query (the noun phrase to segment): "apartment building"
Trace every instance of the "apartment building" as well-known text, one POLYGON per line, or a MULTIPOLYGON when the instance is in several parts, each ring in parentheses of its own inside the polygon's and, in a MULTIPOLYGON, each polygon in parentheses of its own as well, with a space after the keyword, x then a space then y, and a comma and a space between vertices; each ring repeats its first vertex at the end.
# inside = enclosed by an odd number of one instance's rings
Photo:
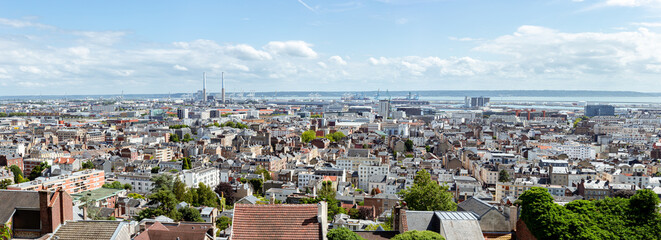
POLYGON ((166 147, 156 147, 154 148, 148 148, 144 150, 144 153, 153 156, 153 159, 163 161, 169 161, 173 159, 174 158, 174 154, 172 150, 166 147))
POLYGON ((189 170, 183 170, 179 175, 180 180, 185 183, 187 187, 193 188, 197 188, 200 182, 211 188, 215 188, 220 182, 220 171, 218 168, 210 167, 201 167, 197 167, 189 170))
MULTIPOLYGON (((121 173, 117 175, 117 181, 123 184, 130 184, 132 187, 132 191, 140 194, 149 193, 152 189, 155 182, 151 181, 152 174, 148 172, 146 173, 138 173, 129 172, 125 173, 121 173)), ((165 172, 160 174, 166 174, 165 172)))
POLYGON ((83 171, 76 172, 69 174, 51 177, 39 177, 32 181, 11 185, 6 188, 9 190, 21 190, 42 191, 40 190, 56 191, 61 188, 68 193, 73 194, 98 189, 105 183, 105 175, 103 171, 99 170, 85 170, 83 171))

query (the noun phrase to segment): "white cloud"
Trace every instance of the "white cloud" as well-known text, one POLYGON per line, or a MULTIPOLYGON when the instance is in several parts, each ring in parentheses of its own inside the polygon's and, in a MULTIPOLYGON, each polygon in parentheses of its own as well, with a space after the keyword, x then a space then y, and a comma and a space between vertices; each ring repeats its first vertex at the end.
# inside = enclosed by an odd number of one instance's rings
POLYGON ((661 4, 661 0, 608 0, 604 3, 608 6, 619 6, 630 7, 651 6, 660 6, 661 4))
POLYGON ((11 27, 18 28, 33 27, 45 29, 56 29, 52 26, 46 25, 45 24, 35 23, 30 21, 20 20, 14 19, 0 18, 0 25, 10 26, 11 27))
POLYGON ((298 2, 306 8, 311 11, 316 12, 316 10, 315 9, 311 7, 303 1, 302 0, 298 0, 298 2))
POLYGON ((173 68, 173 69, 181 71, 188 71, 188 68, 185 67, 177 64, 178 65, 174 65, 173 68))
POLYGON ((340 65, 347 65, 347 62, 339 56, 331 56, 329 59, 330 62, 340 65))
POLYGON ((227 46, 228 53, 229 52, 233 54, 237 57, 244 60, 269 60, 272 58, 270 54, 266 52, 258 50, 257 50, 251 46, 246 44, 237 44, 239 45, 227 46))
POLYGON ((19 70, 23 72, 35 74, 39 74, 43 72, 38 68, 39 67, 32 66, 19 66, 19 70))
POLYGON ((298 57, 311 58, 315 58, 319 55, 311 48, 312 44, 307 43, 303 41, 272 41, 265 45, 264 49, 274 54, 281 55, 286 55, 298 57))
POLYGON ((632 23, 632 25, 637 26, 648 27, 650 28, 661 27, 661 22, 639 22, 635 23, 632 23))
POLYGON ((72 33, 75 35, 86 37, 80 40, 81 42, 86 43, 95 44, 108 45, 112 45, 122 40, 122 39, 126 34, 126 32, 114 31, 105 31, 101 32, 87 31, 77 31, 72 33))
POLYGON ((212 79, 219 80, 220 72, 225 72, 226 86, 229 90, 298 90, 397 89, 589 89, 660 91, 657 78, 661 70, 661 33, 650 24, 633 24, 635 26, 646 26, 633 30, 621 30, 607 33, 597 32, 584 32, 570 33, 539 26, 521 26, 512 33, 491 39, 454 38, 458 41, 466 40, 475 47, 463 55, 446 57, 436 56, 347 56, 340 52, 316 53, 311 44, 303 41, 271 41, 261 47, 240 43, 227 43, 204 39, 168 44, 155 43, 129 44, 115 44, 129 40, 124 32, 71 32, 40 29, 44 34, 33 37, 7 31, 0 34, 0 95, 33 94, 37 91, 47 94, 75 93, 86 94, 108 93, 119 86, 127 86, 137 93, 193 92, 199 89, 198 81, 203 70, 212 79))
POLYGON ((400 18, 396 20, 396 23, 400 25, 402 25, 407 23, 410 21, 406 18, 400 18))

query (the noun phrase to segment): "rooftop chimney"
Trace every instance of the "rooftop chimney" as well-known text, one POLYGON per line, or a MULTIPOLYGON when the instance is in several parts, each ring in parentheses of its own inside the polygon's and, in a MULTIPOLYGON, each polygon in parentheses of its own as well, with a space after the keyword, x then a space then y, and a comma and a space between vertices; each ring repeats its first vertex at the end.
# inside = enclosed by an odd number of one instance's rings
POLYGON ((221 89, 222 87, 221 92, 221 103, 225 104, 225 96, 224 79, 224 72, 221 72, 221 89))

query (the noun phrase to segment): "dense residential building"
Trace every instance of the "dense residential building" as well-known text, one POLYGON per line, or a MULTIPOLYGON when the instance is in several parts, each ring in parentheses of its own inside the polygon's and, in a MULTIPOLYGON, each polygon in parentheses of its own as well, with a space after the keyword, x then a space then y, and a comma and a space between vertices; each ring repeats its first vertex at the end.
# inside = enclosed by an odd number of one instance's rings
POLYGON ((11 185, 6 188, 9 190, 22 190, 43 191, 41 190, 55 191, 59 189, 62 189, 68 193, 73 194, 97 189, 102 187, 105 182, 105 176, 104 171, 98 170, 83 170, 85 171, 74 172, 74 173, 57 176, 45 177, 37 177, 35 180, 27 182, 11 185))

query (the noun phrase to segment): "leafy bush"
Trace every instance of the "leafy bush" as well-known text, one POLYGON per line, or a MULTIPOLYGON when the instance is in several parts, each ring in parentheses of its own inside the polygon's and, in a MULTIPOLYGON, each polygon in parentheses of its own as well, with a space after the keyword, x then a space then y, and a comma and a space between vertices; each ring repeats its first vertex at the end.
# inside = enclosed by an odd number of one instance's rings
POLYGON ((365 239, 361 237, 352 231, 346 228, 340 227, 342 228, 335 228, 328 231, 327 235, 327 239, 330 240, 363 240, 365 239))
POLYGON ((661 234, 661 215, 658 211, 659 197, 652 191, 647 189, 638 191, 629 199, 617 197, 591 201, 583 200, 574 201, 562 206, 554 203, 553 198, 546 188, 535 187, 523 193, 516 202, 522 207, 521 218, 534 236, 541 240, 546 239, 657 239, 661 234))
POLYGON ((423 231, 411 230, 413 231, 408 231, 397 235, 390 240, 445 240, 445 238, 438 233, 430 231, 423 231))

